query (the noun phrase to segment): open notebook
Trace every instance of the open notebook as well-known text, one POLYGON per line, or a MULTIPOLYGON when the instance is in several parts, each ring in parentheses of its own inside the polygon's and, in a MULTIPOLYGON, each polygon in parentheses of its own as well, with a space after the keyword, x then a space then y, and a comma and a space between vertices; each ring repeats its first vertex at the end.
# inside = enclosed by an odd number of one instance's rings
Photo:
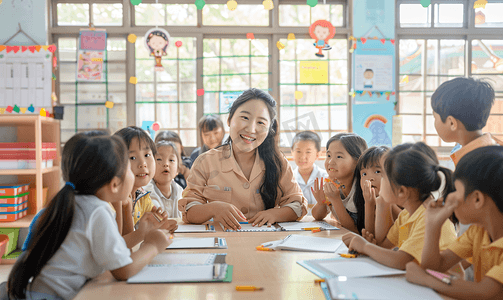
POLYGON ((241 229, 237 230, 230 230, 228 229, 225 231, 230 232, 271 232, 280 231, 281 229, 275 226, 267 227, 267 225, 262 226, 260 227, 256 226, 252 226, 252 224, 239 224, 241 225, 241 229))
POLYGON ((179 282, 231 282, 233 267, 226 264, 225 261, 226 254, 211 254, 203 253, 191 254, 189 253, 175 254, 162 253, 154 258, 151 264, 148 265, 138 273, 127 280, 128 283, 156 283, 179 282))
POLYGON ((182 224, 177 226, 178 227, 175 232, 176 233, 186 233, 205 232, 215 232, 215 229, 213 225, 205 224, 199 225, 189 224, 191 225, 182 224))
POLYGON ((433 290, 429 288, 407 282, 404 277, 375 277, 371 278, 332 278, 326 279, 326 284, 321 285, 323 289, 326 285, 330 299, 346 299, 377 300, 382 299, 399 300, 407 299, 414 300, 421 300, 425 299, 432 300, 443 299, 433 290))
POLYGON ((206 238, 174 238, 171 244, 165 249, 203 249, 207 248, 222 249, 227 249, 227 244, 225 238, 211 237, 206 238))
POLYGON ((405 274, 405 271, 392 268, 383 265, 368 257, 347 258, 337 257, 330 259, 309 260, 297 261, 298 264, 304 267, 316 275, 322 278, 328 278, 342 276, 349 278, 360 277, 373 277, 377 276, 400 275, 405 274))
POLYGON ((320 252, 324 252, 335 253, 340 246, 344 245, 342 241, 338 239, 326 238, 309 236, 299 235, 289 235, 282 240, 263 243, 262 246, 270 249, 281 250, 292 250, 303 251, 320 252))
POLYGON ((319 228, 323 230, 336 230, 340 229, 327 223, 323 221, 314 221, 312 222, 286 222, 278 223, 278 224, 283 231, 302 231, 311 228, 319 228))

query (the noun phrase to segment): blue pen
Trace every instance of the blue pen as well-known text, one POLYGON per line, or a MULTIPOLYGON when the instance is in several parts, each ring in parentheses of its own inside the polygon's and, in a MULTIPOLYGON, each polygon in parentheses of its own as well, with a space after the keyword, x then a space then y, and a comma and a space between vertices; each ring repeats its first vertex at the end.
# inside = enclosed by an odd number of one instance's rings
POLYGON ((239 222, 239 224, 250 224, 247 222, 239 222))

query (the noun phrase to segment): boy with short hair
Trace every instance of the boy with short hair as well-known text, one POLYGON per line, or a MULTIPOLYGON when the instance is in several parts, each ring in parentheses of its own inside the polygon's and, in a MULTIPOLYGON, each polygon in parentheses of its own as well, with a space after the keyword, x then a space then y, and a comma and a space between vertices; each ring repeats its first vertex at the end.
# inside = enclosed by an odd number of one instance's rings
POLYGON ((304 131, 296 134, 293 139, 292 144, 292 155, 297 166, 294 170, 294 176, 308 202, 308 206, 311 207, 317 203, 312 193, 311 188, 314 184, 315 178, 328 178, 327 172, 323 169, 318 167, 315 162, 319 157, 321 150, 321 139, 315 132, 309 131, 304 131))
POLYGON ((494 90, 488 82, 472 78, 459 77, 442 83, 434 93, 431 98, 431 104, 435 121, 435 128, 440 138, 445 142, 455 142, 460 144, 461 148, 451 154, 451 158, 455 166, 463 156, 469 152, 477 148, 498 144, 503 146, 503 142, 493 137, 488 133, 483 134, 482 129, 486 124, 492 107, 494 103, 495 94, 494 90))
POLYGON ((424 244, 422 255, 421 266, 414 263, 407 264, 406 268, 407 272, 406 277, 408 281, 430 287, 443 294, 458 299, 503 299, 503 187, 501 183, 503 179, 503 147, 497 146, 489 146, 476 149, 465 155, 459 162, 454 174, 456 190, 448 195, 444 205, 441 201, 429 203, 426 213, 426 226, 424 244), (424 269, 432 269, 437 271, 444 272, 463 259, 472 258, 475 272, 475 283, 462 280, 453 280, 451 284, 447 284, 426 273, 424 269), (447 250, 439 252, 439 237, 442 224, 454 213, 462 224, 472 224, 465 233, 449 246, 447 250))

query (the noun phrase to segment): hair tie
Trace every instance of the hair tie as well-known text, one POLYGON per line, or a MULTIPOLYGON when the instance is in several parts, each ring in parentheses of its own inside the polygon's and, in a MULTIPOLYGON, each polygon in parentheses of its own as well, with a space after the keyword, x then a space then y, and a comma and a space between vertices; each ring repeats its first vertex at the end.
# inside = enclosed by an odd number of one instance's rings
MULTIPOLYGON (((438 175, 441 181, 441 183, 439 189, 435 191, 432 191, 431 194, 433 197, 435 201, 437 201, 443 193, 446 185, 446 178, 444 173, 438 170, 436 172, 438 175)), ((436 170, 438 167, 437 165, 436 170)))
POLYGON ((71 187, 72 187, 73 190, 75 190, 75 186, 71 181, 70 183, 69 181, 64 184, 67 185, 71 187))
POLYGON ((438 172, 440 170, 440 166, 438 165, 436 165, 434 170, 436 171, 434 172, 438 172))

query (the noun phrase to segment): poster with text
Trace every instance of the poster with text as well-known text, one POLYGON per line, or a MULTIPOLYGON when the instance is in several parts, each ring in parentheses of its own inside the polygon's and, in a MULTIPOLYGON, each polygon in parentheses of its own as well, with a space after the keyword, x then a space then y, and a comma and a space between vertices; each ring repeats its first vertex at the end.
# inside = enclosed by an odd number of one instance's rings
POLYGON ((78 50, 77 67, 77 81, 85 81, 104 82, 106 76, 103 69, 104 63, 104 52, 98 51, 86 51, 78 50))

